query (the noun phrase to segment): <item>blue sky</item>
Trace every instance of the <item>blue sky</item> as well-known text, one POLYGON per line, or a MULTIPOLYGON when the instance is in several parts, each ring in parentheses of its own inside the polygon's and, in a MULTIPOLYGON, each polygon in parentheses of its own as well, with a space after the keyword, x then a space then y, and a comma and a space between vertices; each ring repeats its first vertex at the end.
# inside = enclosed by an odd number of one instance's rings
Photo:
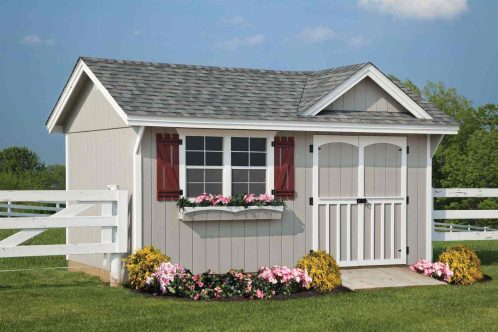
POLYGON ((310 70, 371 61, 386 73, 391 73, 401 78, 409 78, 421 86, 427 80, 442 81, 478 104, 498 103, 498 46, 496 42, 498 1, 434 0, 267 1, 56 1, 37 1, 1 0, 0 6, 0 148, 12 145, 24 145, 39 153, 43 160, 49 163, 64 163, 64 140, 62 135, 48 135, 44 124, 79 55, 163 62, 293 70, 310 70))

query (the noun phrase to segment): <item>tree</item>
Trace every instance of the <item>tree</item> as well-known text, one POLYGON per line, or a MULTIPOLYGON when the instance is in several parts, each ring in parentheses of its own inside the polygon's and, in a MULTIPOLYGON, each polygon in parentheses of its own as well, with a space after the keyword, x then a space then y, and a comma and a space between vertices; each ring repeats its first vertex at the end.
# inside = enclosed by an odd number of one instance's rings
POLYGON ((0 151, 0 172, 10 173, 14 174, 18 174, 30 171, 40 171, 46 167, 40 160, 37 154, 25 147, 20 147, 14 146, 12 147, 6 148, 0 151))
POLYGON ((31 190, 54 189, 65 189, 65 167, 62 165, 53 165, 45 166, 36 153, 25 147, 17 147, 13 146, 0 151, 0 190, 31 190))

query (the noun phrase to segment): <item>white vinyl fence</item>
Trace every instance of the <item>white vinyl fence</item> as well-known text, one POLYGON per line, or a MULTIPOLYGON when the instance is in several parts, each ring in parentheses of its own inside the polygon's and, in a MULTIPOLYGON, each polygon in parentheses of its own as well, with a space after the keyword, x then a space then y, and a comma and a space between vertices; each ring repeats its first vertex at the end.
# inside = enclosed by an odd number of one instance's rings
POLYGON ((0 241, 0 258, 9 257, 62 255, 85 254, 107 254, 105 258, 110 260, 111 269, 110 274, 111 285, 119 285, 121 278, 121 260, 122 254, 127 252, 127 245, 128 231, 127 227, 128 213, 128 194, 126 190, 117 190, 117 187, 110 186, 110 190, 79 190, 57 191, 0 191, 0 202, 4 206, 14 206, 22 210, 34 210, 35 205, 27 205, 13 204, 8 202, 34 202, 39 203, 56 202, 62 205, 68 202, 68 206, 62 209, 56 208, 50 211, 57 212, 51 215, 47 214, 11 213, 5 217, 0 218, 0 229, 22 230, 0 241), (97 243, 38 245, 21 245, 26 241, 42 233, 50 228, 77 228, 79 227, 101 227, 101 241, 97 243), (101 205, 101 212, 99 216, 80 216, 80 214, 97 205, 101 205))
MULTIPOLYGON (((435 222, 435 220, 449 220, 484 219, 498 219, 498 210, 433 210, 433 240, 440 241, 480 240, 493 240, 498 239, 498 229, 494 229, 489 227, 483 227, 442 222, 435 222)), ((498 197, 498 188, 485 188, 481 189, 463 188, 439 189, 434 188, 433 191, 433 198, 449 198, 451 197, 468 198, 498 197)))

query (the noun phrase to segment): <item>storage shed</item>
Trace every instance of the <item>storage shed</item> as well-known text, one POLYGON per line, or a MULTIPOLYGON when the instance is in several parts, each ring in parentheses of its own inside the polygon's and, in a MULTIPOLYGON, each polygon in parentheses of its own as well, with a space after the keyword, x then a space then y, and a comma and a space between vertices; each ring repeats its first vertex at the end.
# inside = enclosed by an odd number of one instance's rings
MULTIPOLYGON (((196 273, 211 269, 221 273, 231 268, 255 271, 262 265, 294 265, 299 258, 311 250, 322 249, 332 254, 341 266, 408 264, 420 258, 432 260, 431 177, 432 156, 444 134, 457 134, 458 125, 453 119, 396 81, 390 79, 370 63, 313 71, 285 71, 182 65, 90 58, 79 58, 71 75, 46 124, 50 133, 62 133, 66 138, 67 189, 102 189, 111 183, 130 192, 130 251, 151 244, 196 273), (239 193, 271 193, 287 203, 283 212, 252 208, 237 213, 227 208, 213 208, 188 214, 178 210, 176 202, 180 196, 193 197, 205 192, 230 196, 239 193)), ((70 230, 66 238, 69 243, 88 242, 100 236, 99 228, 70 230)), ((93 271, 108 269, 100 255, 73 257, 68 259, 93 271)))

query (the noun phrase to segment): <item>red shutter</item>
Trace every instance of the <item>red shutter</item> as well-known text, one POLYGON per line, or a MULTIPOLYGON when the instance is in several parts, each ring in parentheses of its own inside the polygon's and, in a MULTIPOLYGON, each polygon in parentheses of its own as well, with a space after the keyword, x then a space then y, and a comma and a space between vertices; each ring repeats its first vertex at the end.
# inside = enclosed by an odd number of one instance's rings
POLYGON ((295 191, 294 186, 294 137, 276 137, 274 143, 274 195, 278 198, 293 199, 295 191))
POLYGON ((181 143, 177 134, 156 134, 157 157, 156 155, 157 163, 157 197, 158 201, 166 201, 177 200, 182 193, 179 187, 179 146, 181 143))

